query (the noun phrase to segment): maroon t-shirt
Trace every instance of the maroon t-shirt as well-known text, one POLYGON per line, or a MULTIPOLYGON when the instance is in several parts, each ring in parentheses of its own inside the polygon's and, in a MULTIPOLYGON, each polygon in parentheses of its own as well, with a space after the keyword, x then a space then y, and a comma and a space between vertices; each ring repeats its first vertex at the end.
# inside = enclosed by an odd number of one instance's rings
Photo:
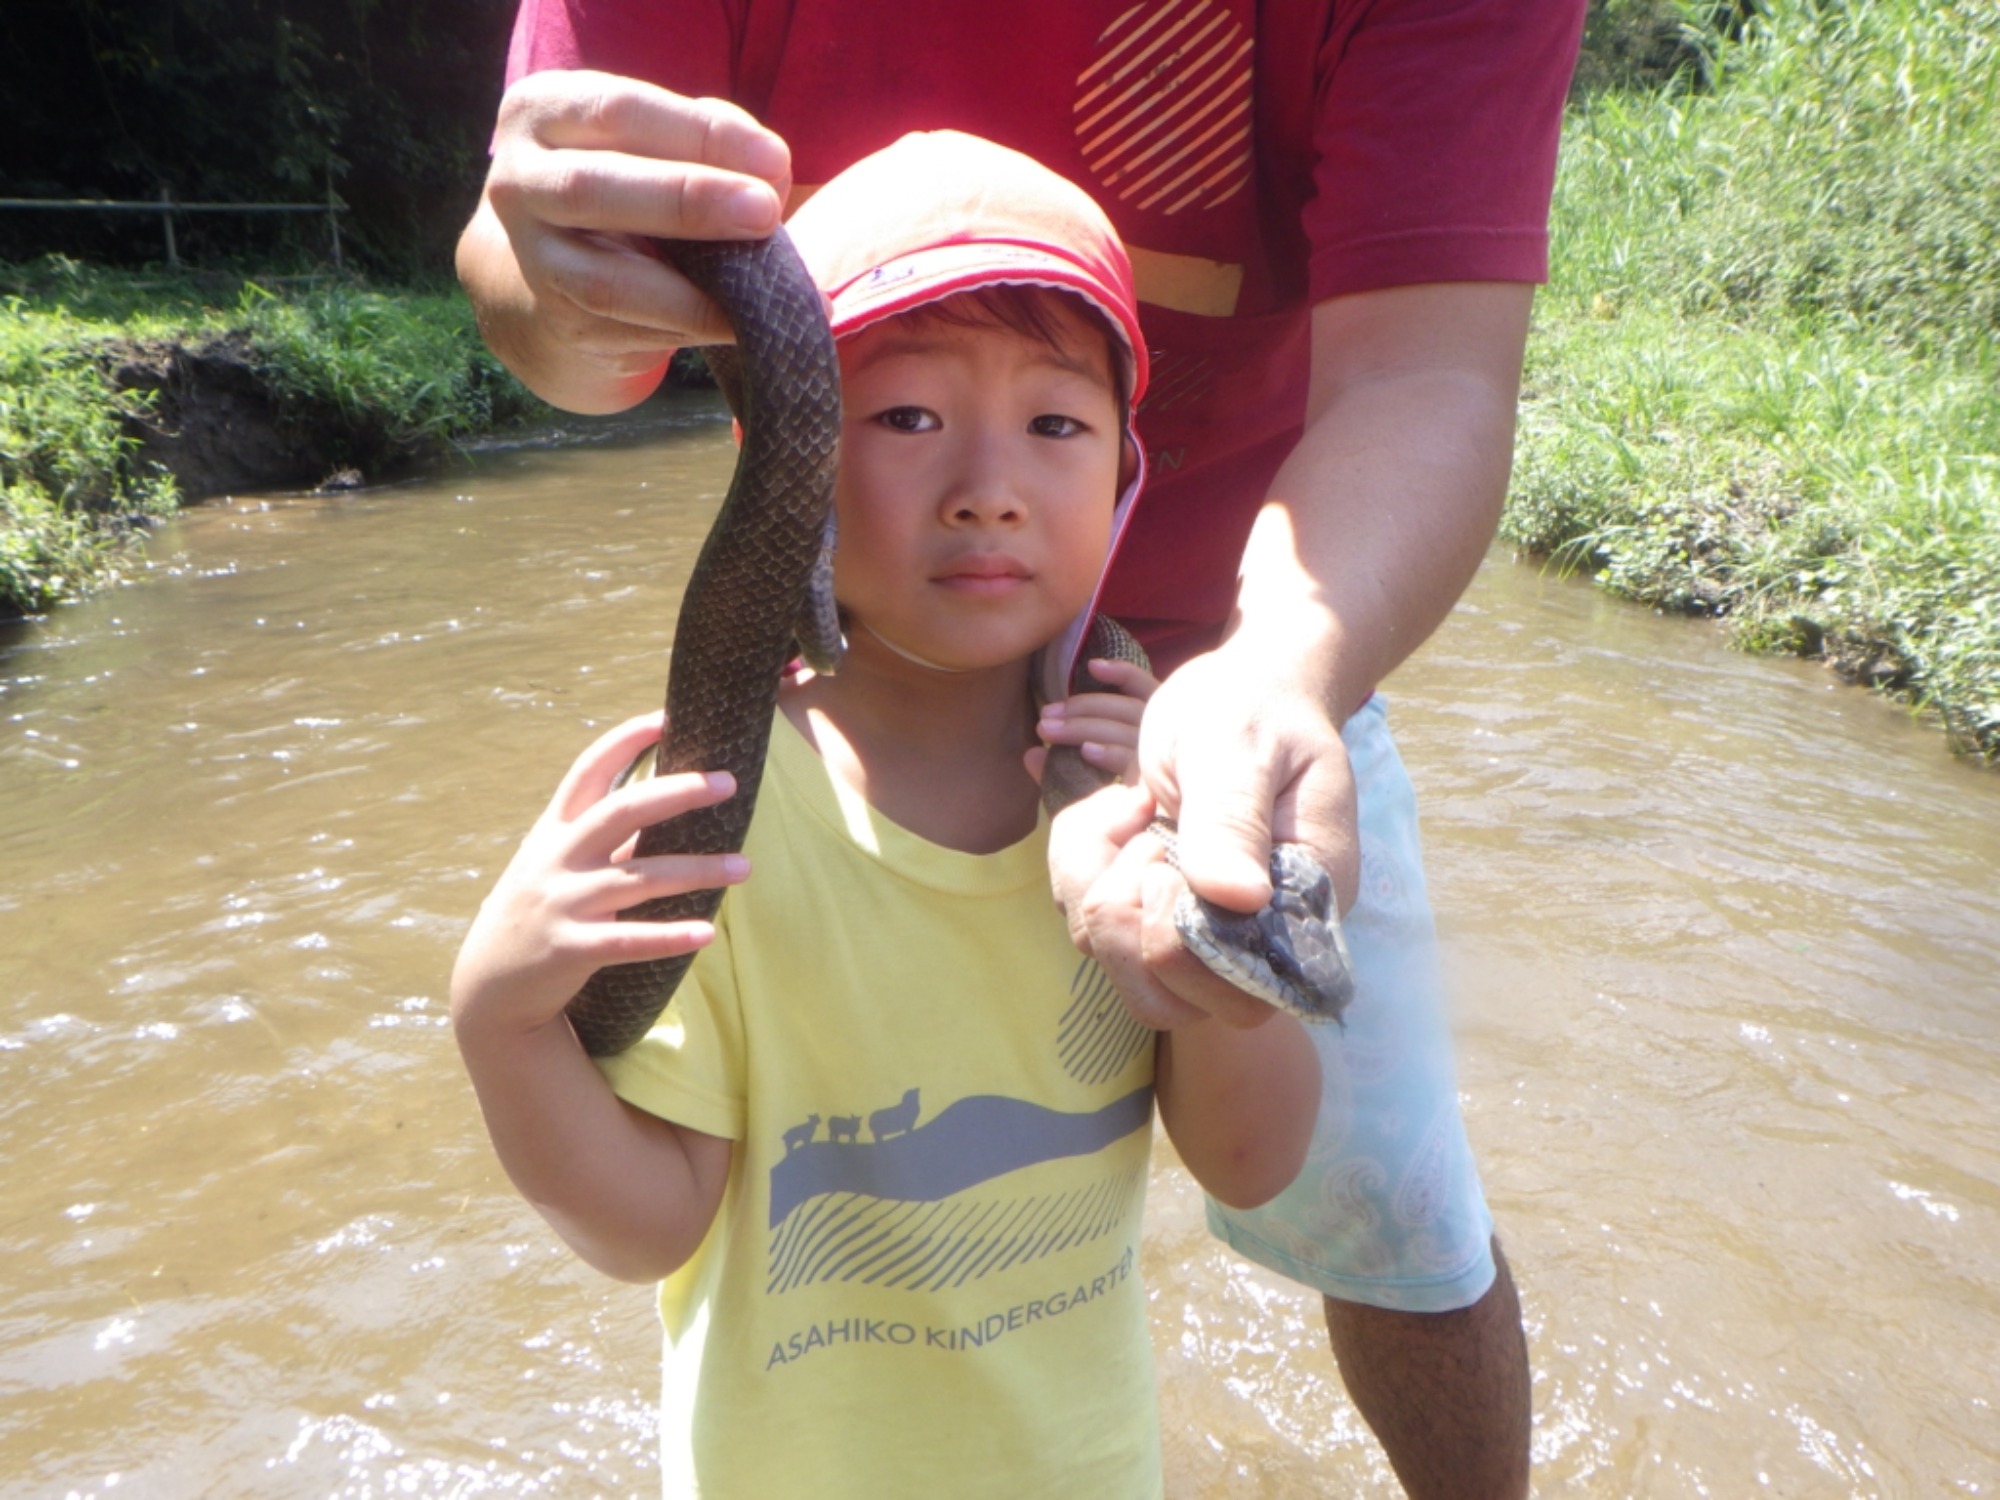
POLYGON ((508 81, 545 68, 591 68, 648 80, 683 94, 735 99, 787 140, 800 193, 912 130, 958 128, 1032 155, 1096 195, 1132 252, 1153 377, 1138 420, 1149 454, 1149 485, 1113 568, 1104 607, 1141 633, 1162 672, 1211 643, 1234 603, 1237 566, 1251 522, 1303 423, 1312 303, 1365 289, 1448 281, 1538 282, 1546 277, 1546 224, 1562 107, 1581 27, 1584 0, 1018 0, 890 5, 850 0, 522 0, 509 59, 508 81))

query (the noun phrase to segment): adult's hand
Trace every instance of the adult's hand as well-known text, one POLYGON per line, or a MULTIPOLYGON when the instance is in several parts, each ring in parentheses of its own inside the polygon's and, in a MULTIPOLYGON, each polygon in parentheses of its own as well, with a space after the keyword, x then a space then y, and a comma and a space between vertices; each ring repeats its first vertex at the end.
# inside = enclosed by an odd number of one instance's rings
POLYGON ((1341 909, 1351 906, 1359 877, 1353 787, 1340 735, 1312 694, 1227 644, 1179 668, 1148 703, 1140 735, 1141 787, 1103 790, 1058 816, 1051 833, 1051 875, 1075 943, 1102 963, 1132 1014, 1148 1026, 1169 1031, 1211 1017, 1236 1027, 1260 1025, 1276 1012, 1217 976, 1185 947, 1174 923, 1173 910, 1188 890, 1234 911, 1257 911, 1271 899, 1268 856, 1274 838, 1307 846, 1333 877, 1341 909), (1179 824, 1179 871, 1166 862, 1160 842, 1144 832, 1157 808, 1179 824))
MULTIPOLYGON (((1140 767, 1148 796, 1178 820, 1184 879, 1202 896, 1234 910, 1257 910, 1270 895, 1266 859, 1272 837, 1303 842, 1328 868, 1344 911, 1359 888, 1354 788, 1338 726, 1440 624, 1474 572, 1494 532, 1506 484, 1532 287, 1498 283, 1445 283, 1386 289, 1330 299, 1313 310, 1311 382, 1302 437, 1276 476, 1243 555, 1236 614, 1220 647, 1174 672, 1148 705, 1140 735, 1140 767)), ((1168 1027, 1210 1014, 1241 1023, 1270 1011, 1213 976, 1181 947, 1170 916, 1182 880, 1160 862, 1133 808, 1113 808, 1101 792, 1057 818, 1050 846, 1056 889, 1079 947, 1098 958, 1142 1021, 1168 1027)))
POLYGON ((676 346, 728 342, 732 333, 716 308, 646 247, 647 238, 760 238, 778 226, 790 184, 790 153, 784 141, 730 102, 688 98, 645 83, 605 73, 556 71, 532 74, 510 87, 500 107, 489 174, 480 203, 458 246, 457 267, 487 342, 501 361, 543 399, 571 411, 601 413, 635 406, 657 387, 676 346))

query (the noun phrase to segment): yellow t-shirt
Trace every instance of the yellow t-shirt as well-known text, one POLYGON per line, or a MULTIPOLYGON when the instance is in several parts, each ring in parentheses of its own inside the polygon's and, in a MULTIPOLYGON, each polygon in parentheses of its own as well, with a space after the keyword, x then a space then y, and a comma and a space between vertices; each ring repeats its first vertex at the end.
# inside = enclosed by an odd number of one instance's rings
POLYGON ((730 1180, 713 1226, 695 1257, 659 1289, 666 1344, 661 1426, 664 1493, 716 1500, 818 1500, 1046 1495, 1153 1500, 1163 1492, 1150 1344, 1137 1261, 1150 1136, 1153 1036, 1129 1018, 1099 968, 1074 952, 1048 892, 1045 831, 984 857, 941 848, 886 820, 834 780, 812 748, 780 713, 747 849, 754 875, 723 902, 716 942, 698 957, 663 1021, 631 1051, 601 1064, 620 1096, 655 1114, 735 1142, 730 1180))

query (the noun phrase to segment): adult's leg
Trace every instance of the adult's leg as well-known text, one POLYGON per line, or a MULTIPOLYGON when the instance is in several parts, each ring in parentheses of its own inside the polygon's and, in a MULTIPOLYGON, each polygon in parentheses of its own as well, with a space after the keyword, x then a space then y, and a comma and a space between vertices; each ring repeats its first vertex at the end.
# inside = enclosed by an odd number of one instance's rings
POLYGON ((1329 1333, 1349 1390, 1413 1498, 1517 1496, 1526 1491, 1530 1386, 1518 1301, 1493 1231, 1459 1109, 1448 1020, 1422 863, 1414 794, 1377 699, 1343 729, 1358 791, 1362 862, 1360 897, 1344 921, 1357 987, 1342 1028, 1316 1028, 1324 1087, 1313 1146, 1298 1179, 1269 1204, 1244 1212, 1209 1203, 1212 1230, 1247 1257, 1325 1294, 1329 1333))
POLYGON ((1491 1247, 1498 1275, 1489 1290, 1472 1306, 1449 1312, 1404 1312, 1325 1297, 1324 1306, 1332 1347, 1351 1398, 1383 1446, 1410 1500, 1518 1500, 1528 1494, 1531 1402, 1529 1366, 1518 1298, 1508 1267, 1496 1240, 1491 1247))

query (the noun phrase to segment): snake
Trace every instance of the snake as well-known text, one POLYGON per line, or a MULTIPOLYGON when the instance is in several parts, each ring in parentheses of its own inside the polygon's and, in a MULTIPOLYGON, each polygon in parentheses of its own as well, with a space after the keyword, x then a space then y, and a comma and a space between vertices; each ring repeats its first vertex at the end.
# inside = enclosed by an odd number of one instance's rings
MULTIPOLYGON (((839 366, 821 295, 782 227, 764 241, 655 241, 659 254, 724 312, 737 343, 704 349, 704 356, 742 429, 742 444, 730 485, 690 574, 678 612, 665 696, 666 728, 653 758, 655 774, 726 771, 735 778, 737 792, 725 801, 647 826, 637 835, 634 857, 740 852, 756 802, 782 676, 803 643, 809 663, 831 668, 837 645, 815 600, 831 600, 830 534, 837 444, 841 423, 839 366)), ((566 1005, 566 1013, 586 1052, 599 1057, 624 1051, 650 1030, 694 960, 692 953, 600 967, 566 1005)), ((620 918, 660 922, 714 919, 724 893, 710 888, 649 900, 620 912, 620 918)))
MULTIPOLYGON (((833 494, 841 419, 839 365, 821 294, 782 227, 764 241, 654 241, 658 253, 722 310, 737 341, 702 351, 743 434, 735 472, 688 580, 678 612, 665 695, 665 731, 651 755, 653 774, 727 771, 737 782, 733 797, 644 827, 635 841, 633 857, 738 852, 748 837, 784 671, 798 657, 820 672, 837 670, 841 644, 832 584, 833 494)), ((1273 900, 1263 911, 1245 916, 1186 894, 1175 910, 1176 927, 1192 952, 1222 978, 1308 1021, 1339 1021, 1353 988, 1330 879, 1300 846, 1281 842, 1272 855, 1273 900)), ((652 1029, 696 956, 692 953, 600 967, 568 1002, 565 1014, 589 1055, 623 1052, 652 1029)), ((1042 797, 1051 815, 1107 779, 1070 747, 1052 749, 1042 797)), ((724 891, 705 889, 651 899, 620 912, 620 919, 665 922, 715 919, 724 891)), ((1144 664, 1144 652, 1124 628, 1102 615, 1094 618, 1085 657, 1115 655, 1144 664)), ((1163 820, 1153 827, 1174 858, 1172 823, 1163 820)), ((1079 667, 1076 690, 1105 690, 1079 667)))

